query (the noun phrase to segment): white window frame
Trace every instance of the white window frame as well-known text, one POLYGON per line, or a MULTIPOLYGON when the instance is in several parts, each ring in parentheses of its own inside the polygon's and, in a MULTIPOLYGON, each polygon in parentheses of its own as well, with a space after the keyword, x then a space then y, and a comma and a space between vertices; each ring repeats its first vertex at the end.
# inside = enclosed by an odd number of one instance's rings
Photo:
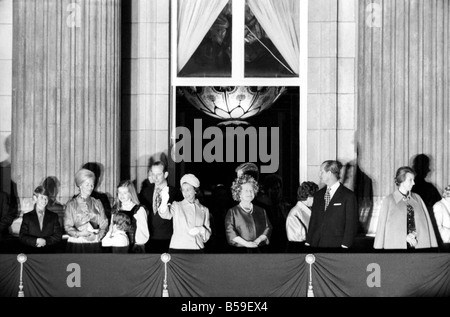
POLYGON ((177 45, 178 31, 177 25, 178 17, 178 0, 171 0, 171 84, 171 117, 170 121, 171 133, 171 145, 175 143, 176 113, 175 109, 176 103, 176 87, 183 86, 284 86, 299 87, 300 93, 299 115, 300 119, 299 126, 299 180, 303 181, 307 180, 307 99, 308 49, 308 4, 309 0, 300 0, 300 35, 299 76, 295 77, 280 77, 268 78, 244 77, 245 61, 243 57, 245 53, 244 33, 245 17, 245 0, 231 0, 232 4, 233 27, 232 42, 232 72, 231 77, 178 77, 177 71, 178 51, 177 45))

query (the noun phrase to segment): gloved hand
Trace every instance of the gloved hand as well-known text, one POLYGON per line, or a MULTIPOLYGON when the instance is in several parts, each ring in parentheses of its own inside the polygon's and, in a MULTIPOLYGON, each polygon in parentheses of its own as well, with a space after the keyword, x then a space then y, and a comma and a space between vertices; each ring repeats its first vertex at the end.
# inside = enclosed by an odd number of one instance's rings
POLYGON ((167 185, 161 192, 160 194, 161 196, 161 205, 167 205, 169 200, 169 189, 167 185))

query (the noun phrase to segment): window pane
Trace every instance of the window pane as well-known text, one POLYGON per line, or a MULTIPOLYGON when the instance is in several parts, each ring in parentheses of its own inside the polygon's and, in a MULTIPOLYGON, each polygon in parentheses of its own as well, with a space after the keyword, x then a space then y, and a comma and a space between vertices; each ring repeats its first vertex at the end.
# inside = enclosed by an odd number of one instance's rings
POLYGON ((246 2, 245 27, 245 77, 298 77, 299 51, 298 22, 299 16, 297 7, 292 0, 276 0, 270 8, 259 5, 255 1, 253 6, 249 5, 249 1, 246 2), (296 21, 296 23, 289 23, 288 21, 296 21))
MULTIPOLYGON (((179 77, 231 77, 231 40, 232 20, 231 1, 229 1, 209 30, 192 56, 178 74, 179 77)), ((183 49, 179 47, 178 49, 183 49)))

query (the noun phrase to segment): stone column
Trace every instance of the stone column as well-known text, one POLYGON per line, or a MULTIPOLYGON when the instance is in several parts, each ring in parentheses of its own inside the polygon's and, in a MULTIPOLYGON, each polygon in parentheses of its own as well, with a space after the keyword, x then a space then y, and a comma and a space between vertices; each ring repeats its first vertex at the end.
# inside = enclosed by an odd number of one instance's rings
POLYGON ((12 164, 12 179, 16 184, 22 212, 30 208, 29 200, 35 187, 42 183, 47 177, 53 177, 59 187, 57 198, 63 203, 79 192, 74 181, 74 174, 86 163, 97 163, 102 171, 97 190, 113 196, 118 181, 120 149, 120 102, 121 0, 15 0, 13 6, 13 63, 12 164))
MULTIPOLYGON (((146 179, 149 163, 161 160, 167 162, 169 147, 170 79, 169 77, 170 35, 169 19, 170 15, 170 0, 138 0, 132 1, 126 0, 123 6, 123 35, 124 43, 123 47, 122 118, 121 137, 123 141, 123 147, 121 161, 121 178, 136 181, 136 189, 140 191, 141 184, 146 179)), ((169 174, 169 183, 174 186, 174 173, 172 169, 169 174)))

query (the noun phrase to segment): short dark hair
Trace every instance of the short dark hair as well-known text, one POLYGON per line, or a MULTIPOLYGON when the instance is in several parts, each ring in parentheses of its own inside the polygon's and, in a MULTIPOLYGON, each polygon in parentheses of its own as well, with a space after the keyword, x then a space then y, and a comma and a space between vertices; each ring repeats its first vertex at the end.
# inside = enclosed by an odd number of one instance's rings
POLYGON ((411 174, 415 176, 416 176, 416 172, 410 167, 408 166, 404 166, 402 167, 401 167, 397 170, 396 175, 394 179, 395 184, 398 186, 405 181, 406 177, 406 174, 410 173, 411 174))
POLYGON ((339 161, 333 160, 327 160, 322 163, 322 167, 323 165, 324 169, 327 173, 329 171, 335 176, 337 180, 340 180, 340 172, 343 166, 339 161))
POLYGON ((308 181, 304 181, 298 188, 297 193, 297 200, 300 201, 306 201, 309 197, 313 197, 316 192, 317 192, 319 188, 317 184, 313 182, 308 181))
POLYGON ((149 170, 152 170, 150 169, 154 166, 161 166, 163 167, 163 171, 164 173, 168 171, 166 164, 161 161, 157 161, 153 163, 150 166, 149 170))
POLYGON ((33 195, 34 195, 38 196, 39 194, 49 197, 49 193, 47 189, 43 186, 41 185, 37 187, 36 187, 33 193, 33 195))

